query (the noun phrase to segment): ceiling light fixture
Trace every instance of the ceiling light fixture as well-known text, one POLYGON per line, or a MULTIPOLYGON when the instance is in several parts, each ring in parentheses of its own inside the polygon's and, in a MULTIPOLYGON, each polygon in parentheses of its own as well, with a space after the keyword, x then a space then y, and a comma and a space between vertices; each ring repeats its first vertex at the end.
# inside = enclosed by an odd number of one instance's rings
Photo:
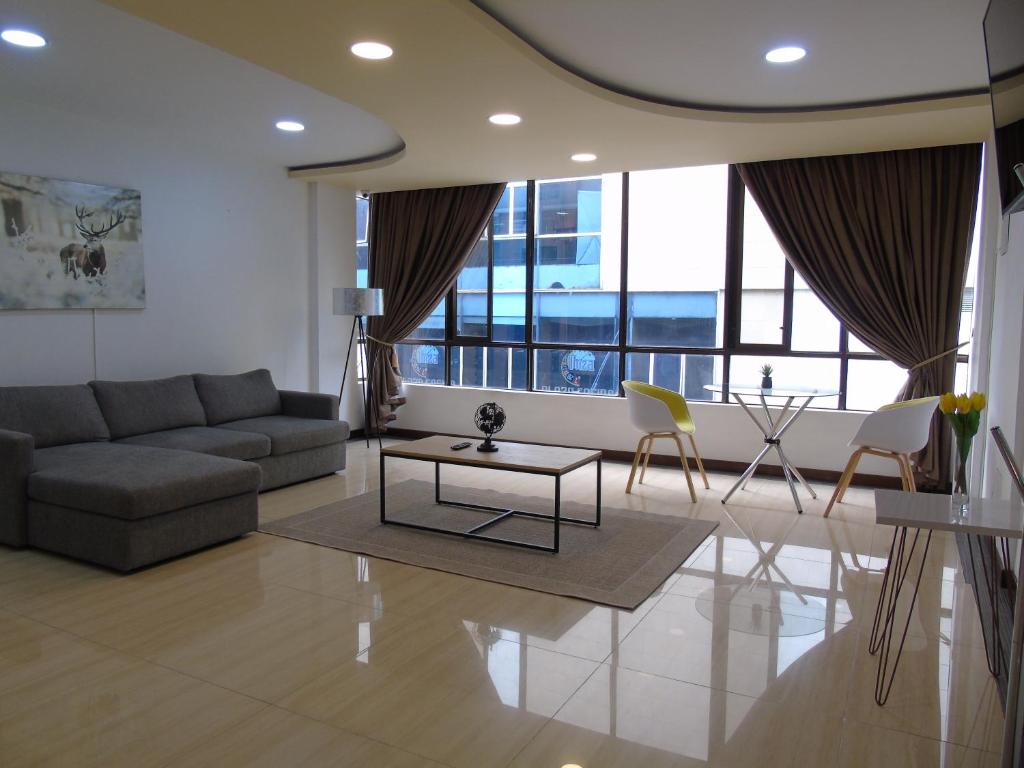
POLYGON ((497 113, 491 115, 488 119, 492 124, 504 126, 509 126, 519 124, 522 120, 520 116, 512 113, 497 113))
POLYGON ((769 51, 765 54, 765 58, 768 62, 778 64, 795 62, 805 57, 807 52, 804 48, 796 46, 786 46, 773 49, 769 51))
POLYGON ((372 41, 361 41, 353 44, 350 48, 351 53, 360 58, 371 60, 382 60, 390 58, 393 54, 393 49, 389 46, 383 43, 372 41))
POLYGON ((286 132, 301 132, 305 130, 305 126, 301 123, 293 120, 281 120, 276 122, 275 127, 280 130, 286 132))
POLYGON ((571 155, 570 160, 577 162, 591 162, 597 159, 596 154, 590 153, 578 153, 571 155))
POLYGON ((46 46, 47 42, 41 35, 26 30, 16 29, 5 29, 0 33, 0 37, 6 42, 16 46, 30 48, 38 48, 46 46))

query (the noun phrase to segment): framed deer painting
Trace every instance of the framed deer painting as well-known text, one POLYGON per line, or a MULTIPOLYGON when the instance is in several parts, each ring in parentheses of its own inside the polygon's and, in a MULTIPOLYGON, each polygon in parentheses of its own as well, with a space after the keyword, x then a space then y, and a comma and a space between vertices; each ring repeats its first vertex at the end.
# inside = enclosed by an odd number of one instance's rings
POLYGON ((49 309, 140 309, 145 307, 145 289, 141 218, 141 193, 135 190, 0 172, 0 212, 3 218, 0 230, 0 310, 49 309))

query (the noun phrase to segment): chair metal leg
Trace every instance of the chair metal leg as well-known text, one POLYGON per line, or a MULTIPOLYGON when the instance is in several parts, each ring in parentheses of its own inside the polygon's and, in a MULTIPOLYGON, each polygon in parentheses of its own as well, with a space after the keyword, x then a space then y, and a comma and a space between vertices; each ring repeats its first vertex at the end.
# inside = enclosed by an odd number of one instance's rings
POLYGON ((694 436, 691 432, 689 435, 689 440, 694 454, 698 469, 706 489, 710 489, 709 481, 706 475, 702 460, 697 448, 694 436))
POLYGON ((642 454, 642 446, 648 439, 647 435, 643 435, 638 442, 629 478, 626 489, 627 494, 631 493, 631 491, 638 464, 642 454))
POLYGON ((673 434, 672 439, 676 442, 680 457, 681 464, 684 471, 692 503, 697 503, 697 498, 690 471, 688 467, 685 450, 683 444, 678 435, 673 434))
POLYGON ((646 471, 653 449, 653 444, 654 438, 652 435, 648 440, 646 451, 638 482, 642 484, 644 480, 646 471))

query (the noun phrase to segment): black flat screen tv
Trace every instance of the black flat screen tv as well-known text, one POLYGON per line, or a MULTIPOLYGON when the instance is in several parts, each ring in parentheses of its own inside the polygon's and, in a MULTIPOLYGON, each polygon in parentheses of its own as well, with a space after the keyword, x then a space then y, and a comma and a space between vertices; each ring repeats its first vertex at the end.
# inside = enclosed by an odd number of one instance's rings
POLYGON ((1024 210, 1024 0, 991 0, 984 21, 984 29, 996 142, 995 158, 990 159, 998 173, 1002 208, 1006 214, 1024 210))

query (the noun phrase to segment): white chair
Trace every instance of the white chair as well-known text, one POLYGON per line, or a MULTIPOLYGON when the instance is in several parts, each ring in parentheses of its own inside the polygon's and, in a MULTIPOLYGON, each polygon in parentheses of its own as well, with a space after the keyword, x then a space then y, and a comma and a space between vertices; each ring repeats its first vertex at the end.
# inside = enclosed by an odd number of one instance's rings
POLYGON ((939 401, 937 395, 883 406, 876 411, 867 415, 857 433, 848 445, 857 447, 850 458, 823 516, 828 517, 834 504, 841 503, 862 455, 867 454, 895 460, 899 466, 903 489, 907 491, 917 491, 909 459, 910 455, 924 447, 928 440, 932 418, 939 401))
POLYGON ((634 478, 642 456, 644 457, 639 482, 642 483, 653 447, 654 438, 672 438, 676 443, 692 502, 698 501, 688 466, 685 452, 680 436, 686 434, 689 438, 696 462, 706 489, 710 488, 694 437, 695 427, 684 398, 679 393, 649 384, 635 381, 623 381, 622 385, 628 404, 631 422, 644 433, 638 443, 625 493, 631 493, 634 478))

